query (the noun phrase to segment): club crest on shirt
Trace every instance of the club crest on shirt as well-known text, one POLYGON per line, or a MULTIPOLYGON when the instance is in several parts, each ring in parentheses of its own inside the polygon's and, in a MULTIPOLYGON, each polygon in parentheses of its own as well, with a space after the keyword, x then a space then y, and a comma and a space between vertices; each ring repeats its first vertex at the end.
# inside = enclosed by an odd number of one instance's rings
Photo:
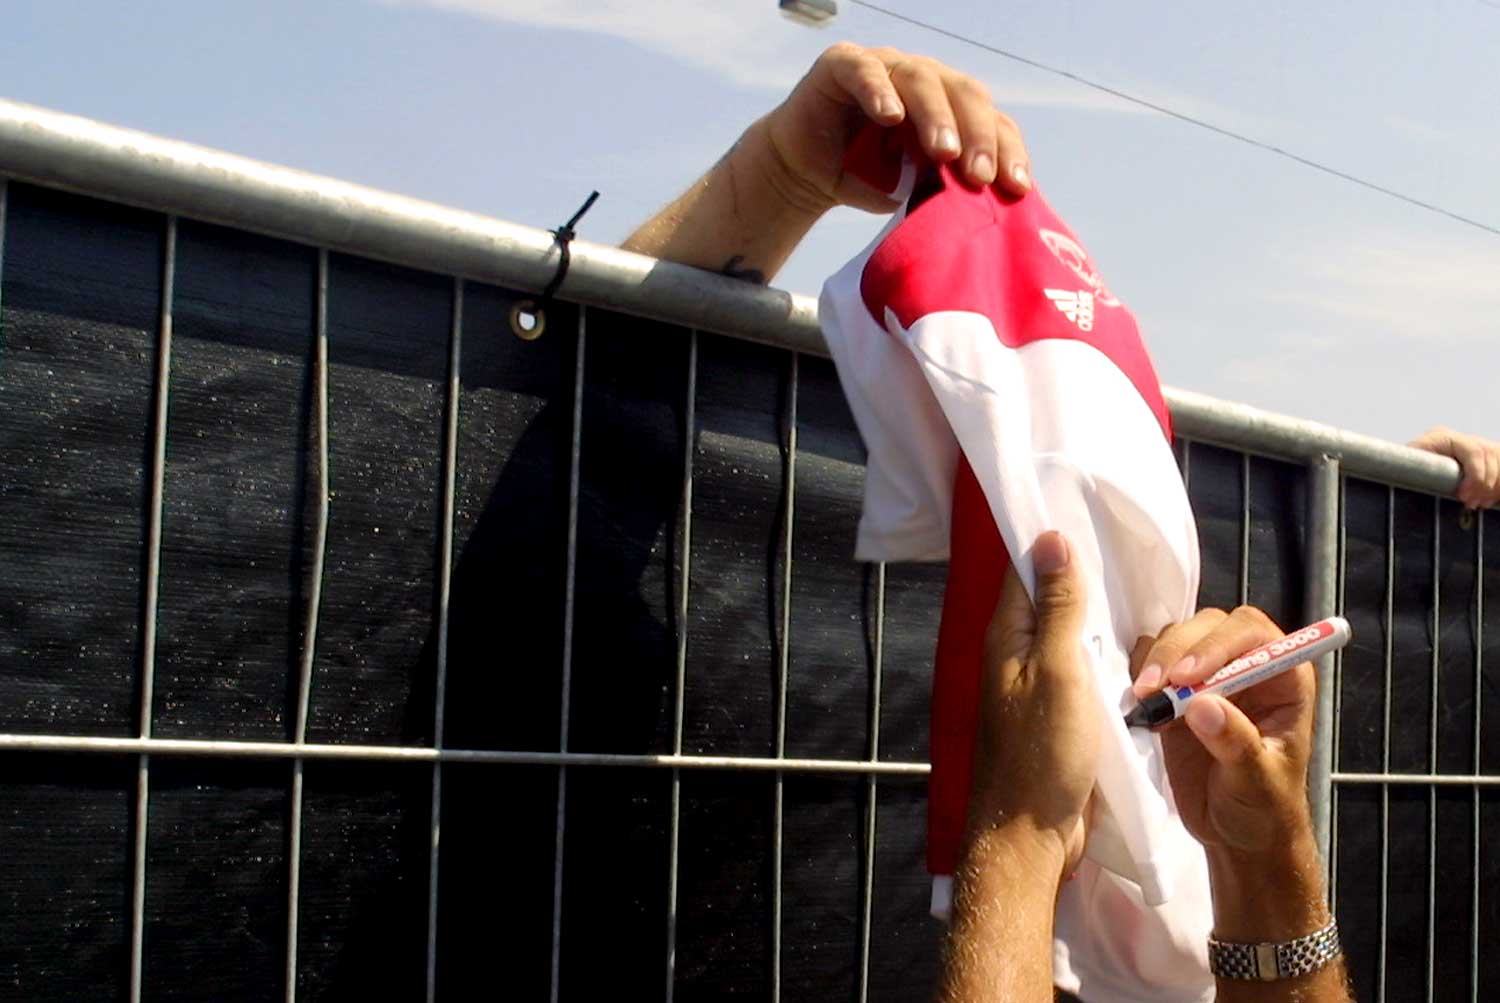
POLYGON ((1120 302, 1111 294, 1090 262, 1086 251, 1075 241, 1065 234, 1045 228, 1039 228, 1038 233, 1042 242, 1060 262, 1066 266, 1083 282, 1092 289, 1092 298, 1101 305, 1111 307, 1119 306, 1120 302))

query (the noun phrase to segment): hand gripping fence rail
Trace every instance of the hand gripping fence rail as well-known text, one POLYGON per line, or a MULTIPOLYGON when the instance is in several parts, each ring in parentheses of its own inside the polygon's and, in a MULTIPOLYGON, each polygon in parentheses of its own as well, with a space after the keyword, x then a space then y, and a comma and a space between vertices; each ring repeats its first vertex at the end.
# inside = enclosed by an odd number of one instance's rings
MULTIPOLYGON (((612 873, 585 805, 618 796, 627 843, 654 846, 635 888, 653 957, 622 961, 651 997, 704 992, 724 968, 775 999, 806 993, 818 964, 834 964, 857 999, 881 998, 897 979, 890 943, 919 943, 913 978, 931 973, 933 936, 920 915, 920 780, 925 774, 921 673, 905 663, 931 643, 934 579, 848 559, 850 512, 857 514, 860 451, 827 364, 812 299, 576 240, 547 335, 559 409, 509 414, 508 450, 542 441, 549 488, 534 503, 556 541, 556 605, 506 585, 478 609, 536 611, 536 631, 556 631, 559 645, 520 644, 539 657, 536 715, 556 724, 548 739, 490 746, 472 726, 471 669, 452 639, 475 632, 468 565, 481 546, 483 495, 507 512, 528 492, 470 449, 500 336, 490 320, 554 278, 559 248, 550 233, 3 100, 0 104, 0 394, 67 393, 84 409, 95 382, 68 389, 68 336, 46 320, 64 316, 79 331, 149 285, 155 317, 144 323, 139 480, 140 560, 123 566, 142 597, 130 610, 134 679, 122 682, 136 716, 121 727, 71 725, 62 710, 21 721, 4 706, 14 694, 58 684, 22 597, 0 609, 0 761, 31 764, 1 785, 13 836, 46 828, 26 798, 87 762, 130 761, 117 911, 92 962, 130 1001, 173 995, 161 945, 172 937, 151 888, 172 870, 184 831, 158 770, 239 763, 274 779, 271 803, 285 803, 277 934, 247 936, 276 958, 275 993, 290 1001, 325 988, 355 927, 329 923, 322 828, 331 795, 315 769, 424 770, 414 837, 421 863, 404 872, 421 891, 417 994, 453 997, 446 965, 474 946, 473 917, 449 918, 475 870, 475 791, 503 800, 511 781, 541 793, 488 826, 537 828, 538 877, 534 910, 506 921, 538 949, 534 986, 556 1001, 591 985, 581 915, 612 873), (194 381, 201 314, 227 344, 243 338, 203 291, 204 246, 234 246, 225 266, 239 289, 268 284, 272 258, 292 256, 308 278, 300 440, 306 533, 297 537, 286 731, 183 730, 177 653, 184 643, 164 582, 205 501, 173 478, 197 455, 177 416, 222 403, 194 381), (432 567, 412 594, 431 595, 431 673, 402 686, 410 725, 383 734, 340 723, 362 714, 355 685, 383 671, 340 648, 343 623, 378 602, 377 589, 350 598, 349 569, 417 531, 432 534, 432 567), (360 465, 401 464, 399 444, 426 424, 431 501, 369 529, 367 554, 340 542, 364 491, 398 497, 403 478, 361 478, 360 465), (600 593, 613 555, 630 554, 643 497, 660 501, 623 576, 654 604, 652 639, 600 640, 601 625, 622 622, 600 593), (351 309, 371 331, 417 307, 381 296, 403 281, 431 306, 434 362, 408 359, 400 339, 346 349, 351 309), (138 281, 87 264, 66 281, 47 270, 111 228, 132 229, 155 256, 138 281), (343 444, 388 420, 392 444, 383 458, 340 460, 343 444), (808 805, 836 792, 853 820, 808 835, 808 805), (702 841, 710 830, 727 857, 748 846, 757 861, 723 880, 702 841), (646 738, 599 726, 648 701, 646 738), (827 914, 812 888, 823 880, 844 889, 847 908, 827 914), (648 648, 666 668, 637 678, 627 672, 648 648), (408 380, 368 394, 358 380, 401 372, 408 380), (642 458, 625 476, 607 472, 622 449, 642 458), (621 677, 602 676, 598 654, 615 648, 621 677), (646 794, 600 794, 612 776, 646 794), (803 669, 837 648, 844 668, 803 669), (736 645, 745 647, 743 672, 723 674, 736 645), (753 802, 753 824, 725 823, 753 802)), ((1360 999, 1489 998, 1500 991, 1500 968, 1479 947, 1500 933, 1499 763, 1483 740, 1499 690, 1486 676, 1485 644, 1495 636, 1494 583, 1486 590, 1486 519, 1453 503, 1457 465, 1401 446, 1193 393, 1169 389, 1181 467, 1205 532, 1205 603, 1266 605, 1284 621, 1343 613, 1355 623, 1356 645, 1322 661, 1310 797, 1360 999)), ((42 575, 50 524, 0 490, 0 565, 9 581, 42 575)), ((42 502, 54 488, 28 452, 69 446, 70 425, 48 426, 40 403, 35 425, 0 423, 0 445, 42 502)), ((19 889, 0 927, 6 943, 67 943, 48 927, 64 919, 19 889)), ((42 955, 19 947, 0 964, 0 983, 46 999, 42 955)), ((195 685, 208 692, 242 685, 203 667, 195 685)), ((237 421, 254 426, 257 409, 240 400, 237 421)), ((495 673, 514 637, 496 637, 495 673)))

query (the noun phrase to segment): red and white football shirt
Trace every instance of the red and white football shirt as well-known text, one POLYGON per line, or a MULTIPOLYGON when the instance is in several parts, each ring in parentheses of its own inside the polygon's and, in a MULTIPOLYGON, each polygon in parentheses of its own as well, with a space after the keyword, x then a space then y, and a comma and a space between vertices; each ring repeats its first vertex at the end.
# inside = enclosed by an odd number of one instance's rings
POLYGON ((1081 245, 1037 192, 1017 200, 964 186, 945 167, 917 169, 888 135, 872 129, 857 141, 848 168, 905 204, 873 244, 826 282, 820 304, 821 324, 870 455, 856 556, 866 560, 950 560, 933 687, 928 859, 934 882, 934 912, 945 913, 967 812, 984 635, 1012 560, 1029 591, 1035 588, 1029 550, 1040 532, 1056 528, 1066 535, 1089 580, 1089 609, 1082 644, 1093 664, 1104 736, 1086 860, 1058 903, 1057 983, 1089 1000, 1207 1000, 1213 996, 1204 947, 1212 918, 1203 853, 1175 815, 1155 736, 1125 729, 1120 716, 1129 702, 1128 655, 1137 638, 1192 615, 1198 583, 1197 531, 1170 448, 1170 418, 1134 319, 1105 286, 1081 245))

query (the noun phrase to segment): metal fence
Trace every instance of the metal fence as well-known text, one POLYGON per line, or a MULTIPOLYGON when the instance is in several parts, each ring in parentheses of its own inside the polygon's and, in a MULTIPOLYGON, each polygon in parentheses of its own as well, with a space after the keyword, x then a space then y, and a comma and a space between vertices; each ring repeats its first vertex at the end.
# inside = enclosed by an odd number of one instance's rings
MULTIPOLYGON (((1 389, 41 417, 0 419, 2 456, 26 472, 0 498, 0 562, 14 585, 40 572, 60 531, 95 545, 54 501, 75 498, 38 472, 68 451, 126 455, 136 444, 119 403, 145 424, 139 475, 105 501, 140 522, 139 561, 110 568, 133 665, 84 653, 80 677, 131 710, 68 711, 65 687, 45 707, 26 696, 75 664, 32 620, 37 594, 18 585, 1 611, 0 754, 21 767, 0 788, 68 790, 75 767, 112 792, 80 762, 129 763, 127 823, 122 929, 66 921, 12 888, 0 995, 47 999, 73 929, 113 945, 89 965, 117 969, 123 998, 192 998, 149 950, 173 937, 149 895, 154 873, 171 874, 200 764, 231 759, 285 765, 289 778, 242 780, 286 807, 278 936, 245 956, 278 959, 279 979, 242 986, 218 998, 336 997, 350 982, 308 974, 337 966, 347 928, 321 916, 316 937, 306 929, 308 775, 326 763, 425 771, 381 818, 420 819, 421 869, 402 872, 422 893, 425 998, 457 998, 483 965, 477 923, 544 955, 506 992, 507 972, 491 973, 490 996, 570 998, 623 975, 591 970, 581 910, 611 894, 584 885, 614 879, 601 830, 622 817, 641 877, 614 916, 660 926, 625 938, 662 998, 694 998, 738 988, 780 1000, 829 986, 862 1000, 922 992, 937 939, 923 919, 918 843, 926 694, 891 709, 892 672, 912 694, 926 667, 940 573, 855 564, 848 558, 862 456, 807 299, 578 241, 524 393, 504 400, 496 432, 461 422, 487 405, 484 368, 510 364, 510 312, 552 277, 559 259, 550 234, 32 108, 0 101, 1 389), (233 325, 290 325, 301 274, 312 331, 288 400, 290 525, 285 722, 237 721, 246 683, 208 656, 179 656, 194 620, 162 609, 163 556, 235 479, 186 479, 176 512, 169 470, 196 437, 227 436, 249 479, 276 447, 227 426, 262 421, 245 401, 183 404, 240 363, 182 353, 185 317, 226 345, 243 335, 233 325), (558 650, 496 637, 550 663, 503 718, 515 727, 491 748, 477 706, 508 695, 449 674, 457 649, 470 667, 486 615, 559 634, 558 650), (449 917, 473 868, 509 847, 539 858, 504 862, 547 902, 532 917, 496 919, 503 903, 449 917), (67 355, 69 343, 114 349, 115 333, 72 342, 73 328, 148 314, 150 369, 135 382, 67 355), (391 612, 344 582, 395 575, 430 542, 434 558, 391 612), (84 372, 20 378, 15 331, 63 318, 38 358, 84 372), (477 800, 511 803, 533 836, 481 847, 477 800), (478 511, 493 508, 562 543, 556 570, 524 529, 493 546, 478 511), (461 612, 454 577, 493 559, 523 561, 514 585, 469 585, 461 612), (79 247, 108 228, 131 230, 148 251, 92 260, 79 247), (599 670, 610 654, 666 665, 663 674, 618 682, 599 670), (391 642, 381 624, 420 604, 431 589, 431 619, 391 642), (758 859, 722 882, 715 867, 737 854, 736 828, 765 829, 746 845, 758 859), (740 644, 773 669, 764 681, 725 673, 740 644), (235 275, 235 304, 198 291, 214 268, 235 275), (370 446, 344 481, 329 455, 356 438, 370 446), (820 882, 848 892, 823 913, 849 929, 818 933, 820 882), (750 786, 687 790, 697 777, 761 777, 750 786), (715 840, 684 853, 684 810, 715 840), (606 723, 643 698, 641 735, 606 723), (705 946, 716 912, 752 912, 705 946), (98 392, 100 421, 48 425, 48 415, 84 415, 98 392), (237 695, 202 711, 179 710, 219 687, 237 695), (309 729, 324 685, 339 715, 309 729), (394 708, 388 728, 364 704, 379 690, 394 708), (419 314, 430 338, 413 348, 400 327, 419 314), (163 792, 152 782, 163 761, 187 764, 163 792), (445 977, 443 953, 475 955, 476 964, 445 977), (633 621, 602 611, 623 601, 650 607, 633 621), (329 360, 331 326, 359 347, 329 360), (387 553, 371 542, 384 529, 410 545, 387 553), (804 776, 853 787, 792 789, 804 776), (482 457, 487 446, 508 450, 504 470, 482 457), (354 320, 330 308, 368 299, 354 320), (683 936, 697 937, 691 965, 678 952, 683 936), (216 370, 195 390, 193 365, 216 370), (42 397, 77 394, 50 412, 42 397), (432 455, 404 459, 408 440, 432 455)), ((1287 623, 1342 611, 1355 623, 1356 644, 1322 666, 1311 798, 1360 999, 1487 999, 1500 989, 1500 964, 1481 949, 1500 935, 1500 757, 1485 739, 1499 694, 1484 669, 1500 589, 1486 587, 1486 517, 1459 511, 1454 463, 1388 443, 1182 391, 1169 391, 1181 464, 1203 531, 1205 603, 1258 603, 1287 623)), ((10 840, 49 830, 29 793, 0 809, 10 840)), ((322 806, 363 789, 349 774, 318 780, 322 806)), ((222 861, 199 874, 211 890, 230 866, 222 861)), ((357 896, 340 884, 337 907, 354 909, 357 896)))

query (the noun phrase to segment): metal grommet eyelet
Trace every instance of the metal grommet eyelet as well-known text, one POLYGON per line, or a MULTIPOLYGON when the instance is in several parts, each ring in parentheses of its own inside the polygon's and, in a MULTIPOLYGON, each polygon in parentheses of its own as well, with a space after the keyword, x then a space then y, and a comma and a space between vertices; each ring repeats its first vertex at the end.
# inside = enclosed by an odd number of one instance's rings
POLYGON ((546 329, 546 318, 545 311, 538 309, 533 301, 525 300, 514 303, 509 315, 510 328, 515 336, 526 341, 533 341, 540 337, 546 329))

